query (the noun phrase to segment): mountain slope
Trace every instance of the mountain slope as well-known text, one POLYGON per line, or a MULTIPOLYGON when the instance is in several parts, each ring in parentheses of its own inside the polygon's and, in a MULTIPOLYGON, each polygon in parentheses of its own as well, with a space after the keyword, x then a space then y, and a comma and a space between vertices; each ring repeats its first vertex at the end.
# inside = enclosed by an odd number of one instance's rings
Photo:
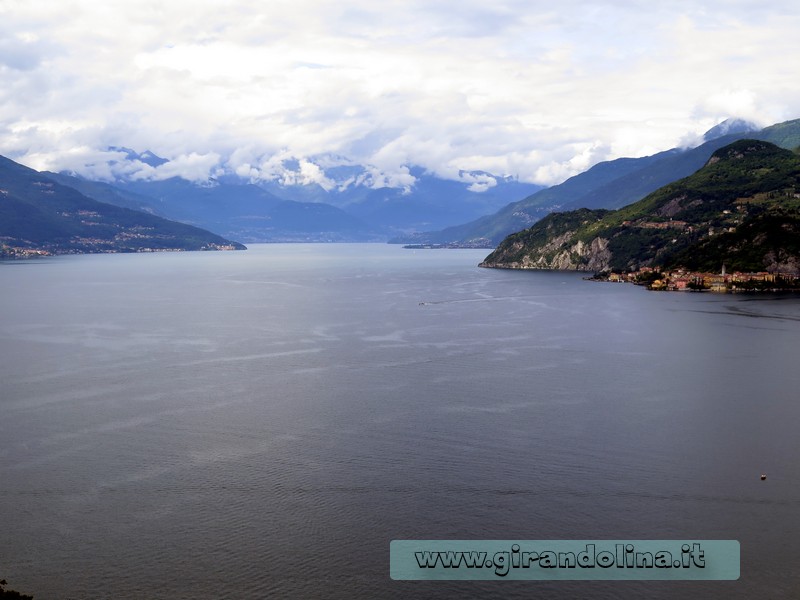
POLYGON ((75 189, 84 195, 100 202, 165 217, 165 215, 161 214, 152 198, 117 188, 108 183, 92 181, 76 176, 64 173, 42 172, 46 177, 65 186, 75 189))
POLYGON ((0 158, 0 255, 24 255, 33 251, 43 251, 48 253, 129 252, 152 250, 188 250, 245 249, 242 245, 201 229, 148 214, 96 201, 35 171, 4 157, 0 158))
POLYGON ((371 190, 356 201, 342 207, 374 227, 393 235, 411 231, 420 231, 449 226, 490 213, 507 204, 511 200, 524 197, 542 187, 531 184, 526 184, 509 177, 501 177, 478 171, 462 172, 460 176, 474 179, 475 183, 470 185, 462 181, 445 180, 434 177, 420 169, 411 168, 411 174, 417 179, 410 189, 383 188, 371 190), (470 187, 479 189, 483 191, 470 191, 470 187))
POLYGON ((362 220, 371 228, 389 235, 441 228, 464 222, 494 212, 512 200, 523 198, 543 187, 538 185, 521 182, 512 177, 497 176, 483 171, 460 171, 458 180, 443 179, 415 166, 408 167, 408 180, 414 182, 403 186, 386 187, 362 166, 350 165, 327 168, 321 171, 328 180, 328 190, 315 183, 283 185, 275 181, 261 181, 256 184, 283 199, 305 202, 324 202, 342 209, 362 220))
POLYGON ((737 141, 714 152, 704 167, 691 176, 669 184, 635 203, 616 211, 583 209, 564 213, 553 213, 526 230, 509 236, 481 264, 486 267, 564 269, 595 271, 610 269, 630 270, 653 265, 717 271, 724 262, 729 269, 746 271, 777 270, 796 272, 800 269, 800 155, 763 141, 750 139, 737 141))
MULTIPOLYGON (((692 149, 674 149, 647 157, 632 159, 622 159, 601 163, 559 185, 541 191, 503 208, 496 213, 462 225, 416 236, 414 240, 441 243, 455 242, 466 243, 483 239, 487 245, 498 244, 506 235, 528 227, 551 212, 584 208, 619 208, 642 198, 666 184, 691 174, 704 165, 714 151, 739 139, 748 138, 764 140, 790 150, 800 144, 800 120, 793 120, 755 131, 747 123, 734 121, 726 126, 722 123, 705 134, 706 142, 692 149), (726 133, 721 137, 714 137, 721 133, 726 133)), ((413 240, 398 239, 397 242, 413 240)))
POLYGON ((170 218, 205 228, 225 236, 249 242, 304 241, 364 241, 374 238, 370 228, 359 219, 338 208, 322 203, 300 202, 282 200, 256 185, 213 180, 201 185, 175 177, 160 181, 131 181, 114 183, 114 187, 125 193, 147 198, 156 211, 170 218))
POLYGON ((457 180, 444 179, 418 167, 404 167, 400 173, 387 174, 374 167, 352 164, 342 157, 317 157, 318 164, 310 160, 286 159, 279 163, 239 173, 223 162, 213 169, 215 176, 202 183, 166 175, 180 171, 171 162, 150 152, 139 153, 125 147, 109 147, 115 157, 108 162, 107 171, 117 177, 113 184, 90 181, 64 173, 57 175, 58 180, 99 201, 142 210, 209 229, 224 235, 250 241, 375 241, 410 232, 449 226, 493 212, 512 200, 526 196, 542 187, 480 171, 460 171, 457 180), (312 209, 306 204, 317 204, 328 207, 312 209), (319 218, 324 212, 329 218, 328 223, 319 218))
POLYGON ((594 190, 610 184, 619 179, 654 163, 675 151, 666 152, 638 159, 625 158, 599 163, 585 172, 571 178, 560 184, 540 191, 524 199, 507 205, 492 215, 487 215, 465 224, 444 229, 440 232, 424 233, 409 239, 397 239, 398 243, 409 241, 419 241, 439 243, 459 242, 464 243, 482 242, 488 247, 496 244, 510 233, 528 227, 550 212, 560 209, 563 204, 574 198, 581 198, 594 190))

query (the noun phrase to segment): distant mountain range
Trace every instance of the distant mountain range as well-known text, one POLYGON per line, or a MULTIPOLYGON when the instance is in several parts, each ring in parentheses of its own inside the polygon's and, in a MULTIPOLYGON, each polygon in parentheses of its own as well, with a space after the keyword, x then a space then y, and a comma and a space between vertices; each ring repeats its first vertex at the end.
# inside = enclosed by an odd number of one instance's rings
POLYGON ((543 186, 520 182, 511 176, 499 176, 483 171, 459 171, 458 180, 445 179, 431 174, 421 167, 412 166, 408 168, 408 177, 414 182, 408 185, 378 187, 369 171, 364 166, 331 167, 323 172, 333 185, 326 189, 317 184, 297 185, 280 184, 274 181, 261 181, 256 184, 278 197, 289 200, 323 202, 337 207, 360 219, 371 229, 387 235, 426 230, 457 224, 495 211, 515 199, 524 197, 543 188, 543 186))
MULTIPOLYGON (((540 187, 481 172, 461 172, 462 181, 450 181, 435 177, 418 168, 409 169, 411 185, 404 187, 375 187, 365 166, 331 167, 322 175, 328 187, 315 183, 298 183, 258 180, 258 185, 236 175, 220 172, 217 177, 199 183, 176 177, 148 180, 142 177, 122 176, 111 182, 89 180, 74 173, 41 173, 50 183, 58 184, 61 197, 67 187, 86 199, 211 231, 238 242, 300 242, 385 241, 390 236, 424 227, 456 222, 493 210, 507 202, 506 194, 518 197, 540 187)), ((51 238, 32 235, 35 229, 31 222, 20 238, 7 204, 6 238, 11 245, 37 247, 51 238)), ((169 161, 149 151, 139 153, 126 147, 112 147, 108 149, 120 155, 120 159, 156 169, 170 165, 169 161)), ((64 234, 52 239, 51 250, 66 251, 64 234)), ((40 221, 41 231, 54 234, 55 230, 40 221)), ((84 251, 96 251, 100 247, 84 245, 84 251)), ((87 237, 71 231, 72 238, 87 237)), ((74 243, 69 251, 79 251, 74 243)), ((106 240, 105 248, 115 247, 106 240)))
POLYGON ((677 148, 642 158, 626 158, 600 163, 560 184, 537 192, 519 201, 511 203, 495 213, 461 225, 438 231, 398 237, 391 241, 398 243, 454 243, 466 245, 482 244, 486 247, 494 247, 510 234, 527 228, 553 211, 566 211, 581 208, 597 208, 616 209, 636 201, 665 185, 693 173, 704 165, 714 151, 738 139, 750 138, 764 140, 790 150, 800 145, 800 120, 794 120, 760 129, 745 121, 731 120, 722 123, 705 134, 704 143, 692 149, 677 148))
POLYGON ((636 270, 644 266, 681 267, 694 271, 719 272, 723 264, 731 271, 755 272, 762 271, 800 274, 800 149, 793 152, 761 140, 744 138, 713 152, 705 166, 690 176, 668 184, 639 201, 617 210, 583 208, 567 212, 550 214, 528 229, 508 236, 481 264, 485 267, 581 270, 585 271, 636 270))
MULTIPOLYGON (((168 250, 210 250, 245 249, 242 245, 196 227, 162 218, 156 215, 91 199, 75 189, 4 157, 0 157, 0 257, 28 256, 35 254, 89 253, 98 252, 134 252, 168 250)), ((120 200, 135 206, 137 200, 120 196, 120 200)), ((115 197, 116 191, 100 187, 107 194, 115 197)))
POLYGON ((742 137, 762 139, 790 149, 800 144, 800 119, 759 130, 747 121, 728 120, 708 131, 702 144, 690 149, 677 148, 643 158, 626 158, 600 163, 559 185, 547 189, 483 171, 461 171, 451 179, 441 178, 415 166, 404 167, 400 172, 388 175, 373 167, 355 164, 341 157, 289 158, 273 163, 231 171, 224 160, 213 169, 214 177, 198 182, 177 177, 178 165, 150 151, 139 152, 122 146, 108 148, 107 181, 93 181, 73 173, 45 173, 40 176, 98 202, 197 227, 238 242, 384 241, 493 247, 511 233, 525 229, 549 213, 584 207, 615 209, 636 201, 662 186, 697 171, 716 150, 742 137))
MULTIPOLYGON (((47 173, 53 178, 99 201, 144 211, 201 227, 244 242, 313 241, 384 241, 393 236, 460 223, 494 211, 513 199, 523 197, 542 188, 538 185, 522 183, 514 178, 497 176, 481 171, 460 171, 458 182, 437 177, 418 167, 407 168, 405 185, 392 182, 384 186, 375 170, 361 165, 340 165, 327 167, 286 159, 281 166, 283 175, 274 179, 268 177, 251 179, 220 169, 215 177, 199 183, 176 177, 163 179, 123 176, 112 182, 90 181, 73 173, 47 173), (310 179, 302 173, 309 167, 315 176, 310 179)), ((140 153, 126 147, 110 147, 111 151, 121 154, 124 160, 156 169, 169 166, 169 161, 149 151, 140 153)))

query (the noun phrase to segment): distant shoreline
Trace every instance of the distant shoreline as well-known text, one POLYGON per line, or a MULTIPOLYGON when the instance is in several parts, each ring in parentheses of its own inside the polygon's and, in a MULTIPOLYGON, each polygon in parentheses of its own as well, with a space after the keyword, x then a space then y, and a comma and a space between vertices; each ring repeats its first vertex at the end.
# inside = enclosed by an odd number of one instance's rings
POLYGON ((404 249, 420 250, 437 249, 479 249, 494 250, 494 245, 487 245, 482 242, 472 244, 466 243, 451 242, 446 244, 430 243, 411 244, 403 245, 404 249))

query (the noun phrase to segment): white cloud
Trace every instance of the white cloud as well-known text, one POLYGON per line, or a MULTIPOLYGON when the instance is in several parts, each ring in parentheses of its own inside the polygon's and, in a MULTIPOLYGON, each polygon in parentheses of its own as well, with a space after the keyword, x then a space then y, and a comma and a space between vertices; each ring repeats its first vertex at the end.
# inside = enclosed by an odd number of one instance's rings
POLYGON ((219 163, 221 156, 213 152, 202 154, 192 152, 188 154, 181 154, 164 164, 155 167, 139 162, 141 169, 133 175, 132 179, 151 180, 163 180, 179 176, 192 181, 205 181, 219 163))
POLYGON ((536 177, 537 181, 553 182, 562 181, 586 170, 595 164, 610 157, 608 151, 600 141, 571 144, 563 149, 564 159, 554 161, 542 166, 537 170, 536 177))
POLYGON ((254 180, 276 181, 285 186, 298 185, 318 185, 327 191, 336 187, 336 182, 328 178, 320 166, 306 158, 297 159, 281 153, 265 158, 260 168, 250 167, 250 177, 254 180))
POLYGON ((463 172, 463 171, 459 173, 459 179, 462 181, 470 184, 467 189, 472 192, 481 193, 497 185, 497 179, 494 177, 486 173, 463 172))
POLYGON ((112 144, 150 150, 171 159, 169 168, 150 170, 141 164, 125 166, 141 177, 161 177, 171 173, 198 179, 213 173, 215 155, 231 170, 255 178, 294 178, 294 182, 330 186, 313 157, 332 153, 372 167, 370 185, 412 186, 408 165, 418 164, 435 173, 457 179, 460 170, 484 170, 552 184, 602 159, 649 154, 682 143, 728 117, 739 116, 764 124, 800 116, 800 88, 794 57, 800 55, 800 7, 794 2, 731 1, 655 3, 632 0, 602 3, 574 0, 553 4, 514 0, 499 3, 391 0, 377 4, 363 0, 190 1, 35 0, 0 4, 0 152, 37 167, 74 169, 110 177, 121 167, 104 166, 102 151, 112 144), (296 156, 297 168, 287 170, 281 161, 296 156))

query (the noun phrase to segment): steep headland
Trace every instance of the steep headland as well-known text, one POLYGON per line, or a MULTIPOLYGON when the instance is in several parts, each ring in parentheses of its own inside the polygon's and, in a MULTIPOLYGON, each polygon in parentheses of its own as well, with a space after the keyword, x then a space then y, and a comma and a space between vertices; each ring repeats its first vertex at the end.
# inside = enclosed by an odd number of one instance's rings
POLYGON ((718 270, 723 263, 731 270, 797 272, 800 267, 800 155, 763 141, 746 139, 737 141, 714 152, 704 167, 692 175, 663 187, 639 201, 618 210, 584 209, 562 213, 552 213, 528 229, 508 236, 480 265, 486 267, 520 269, 560 269, 584 271, 635 270, 644 266, 679 267, 701 270, 718 270))

